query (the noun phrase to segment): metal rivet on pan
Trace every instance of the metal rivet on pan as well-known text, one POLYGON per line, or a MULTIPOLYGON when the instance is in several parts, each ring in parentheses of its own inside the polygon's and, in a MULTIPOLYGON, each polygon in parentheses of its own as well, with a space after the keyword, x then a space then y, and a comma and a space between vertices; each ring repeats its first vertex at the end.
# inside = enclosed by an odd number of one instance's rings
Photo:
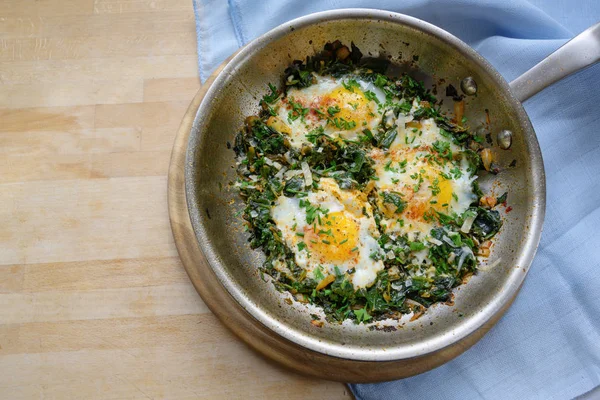
POLYGON ((510 148, 512 143, 512 132, 509 130, 503 130, 497 133, 497 140, 498 144, 502 149, 506 150, 510 148))
POLYGON ((464 78, 461 82, 461 88, 464 93, 469 96, 474 95, 477 93, 477 84, 473 78, 469 76, 469 77, 464 78))

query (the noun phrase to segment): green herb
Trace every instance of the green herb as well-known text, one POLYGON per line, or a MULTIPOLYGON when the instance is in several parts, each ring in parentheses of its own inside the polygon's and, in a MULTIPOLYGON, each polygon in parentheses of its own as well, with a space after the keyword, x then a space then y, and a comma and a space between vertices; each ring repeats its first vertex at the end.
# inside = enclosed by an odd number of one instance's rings
POLYGON ((402 194, 397 192, 386 191, 381 193, 382 198, 384 203, 392 204, 396 208, 394 212, 399 213, 403 212, 407 205, 406 201, 402 199, 402 194))
POLYGON ((508 192, 506 192, 501 195, 502 196, 497 197, 497 204, 501 204, 506 202, 507 200, 508 192))
POLYGON ((385 149, 389 148, 394 141, 397 135, 397 133, 396 129, 392 128, 379 135, 377 139, 378 145, 380 147, 385 149))
POLYGON ((369 143, 375 140, 373 135, 371 131, 369 129, 365 129, 362 131, 363 135, 360 139, 361 142, 364 143, 369 143))
POLYGON ((344 88, 351 92, 354 92, 354 89, 360 89, 360 84, 354 79, 350 79, 346 81, 342 81, 342 84, 344 88))
POLYGON ((445 141, 438 141, 440 140, 436 141, 432 144, 435 151, 437 151, 440 157, 450 160, 452 160, 453 154, 452 155, 452 150, 450 148, 450 143, 445 141))
MULTIPOLYGON (((462 173, 460 169, 461 168, 455 167, 450 170, 451 174, 452 173, 456 179, 460 178, 462 175, 462 173)), ((449 179, 451 178, 447 178, 445 179, 449 179)))
POLYGON ((308 141, 316 145, 320 137, 325 136, 324 129, 324 128, 320 126, 312 130, 305 135, 308 141))
POLYGON ((306 209, 306 221, 308 225, 312 224, 316 219, 320 220, 320 215, 324 215, 327 214, 328 210, 319 208, 321 207, 319 206, 314 207, 311 203, 306 200, 300 200, 299 206, 306 209))
POLYGON ((276 102, 279 98, 279 94, 277 91, 276 87, 270 83, 268 84, 270 91, 270 93, 263 96, 262 101, 267 104, 272 104, 276 102))
POLYGON ((412 108, 412 104, 408 102, 403 102, 396 106, 396 111, 399 112, 403 112, 404 114, 408 114, 412 108))
POLYGON ((432 182, 432 185, 428 188, 430 188, 432 192, 432 196, 436 196, 440 193, 441 189, 439 187, 439 180, 438 178, 434 178, 432 182))
POLYGON ((314 108, 312 109, 319 117, 324 118, 326 117, 326 114, 318 108, 314 108))
POLYGON ((322 269, 321 271, 321 266, 317 266, 319 267, 315 268, 314 273, 315 278, 319 281, 323 280, 325 277, 323 274, 322 269))
POLYGON ((328 230, 319 230, 318 234, 321 235, 323 234, 328 236, 333 237, 332 230, 330 229, 328 230))
POLYGON ((288 114, 288 120, 291 122, 299 118, 303 121, 304 121, 304 117, 308 114, 309 110, 308 108, 304 108, 301 103, 296 102, 291 96, 288 100, 291 107, 292 107, 292 112, 291 110, 288 114))
POLYGON ((378 73, 374 82, 375 86, 382 88, 388 83, 388 79, 384 76, 378 73))
POLYGON ((284 187, 283 192, 285 196, 290 197, 294 197, 299 194, 304 193, 304 189, 305 185, 304 180, 301 176, 295 176, 286 181, 284 187))
POLYGON ((411 251, 419 251, 425 249, 425 245, 421 242, 410 242, 409 246, 411 251))
POLYGON ((337 118, 337 117, 332 119, 328 119, 328 123, 332 124, 337 128, 341 130, 350 130, 355 128, 356 126, 356 122, 354 121, 348 121, 343 118, 337 118))
POLYGON ((419 191, 421 185, 424 181, 422 174, 426 171, 422 170, 421 170, 419 174, 415 173, 409 176, 414 180, 417 180, 417 184, 416 182, 413 186, 413 190, 415 193, 419 191))
POLYGON ((335 114, 340 112, 341 111, 339 107, 340 106, 335 105, 335 106, 328 107, 327 111, 330 116, 334 116, 335 114))
POLYGON ((392 167, 391 168, 392 160, 390 160, 385 164, 384 169, 385 171, 398 172, 398 170, 392 167))
POLYGON ((367 100, 376 102, 374 103, 380 104, 380 102, 377 96, 374 92, 370 91, 364 91, 364 94, 367 100))
POLYGON ((354 310, 353 311, 353 312, 356 317, 358 322, 366 322, 372 319, 371 315, 368 312, 365 308, 360 308, 362 309, 354 310))

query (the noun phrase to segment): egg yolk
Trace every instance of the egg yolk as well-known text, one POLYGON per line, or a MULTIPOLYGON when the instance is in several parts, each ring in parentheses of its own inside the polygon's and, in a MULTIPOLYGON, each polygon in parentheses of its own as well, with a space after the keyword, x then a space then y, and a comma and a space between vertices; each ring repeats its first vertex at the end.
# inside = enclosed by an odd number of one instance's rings
POLYGON ((356 254, 354 250, 358 242, 359 226, 356 221, 343 212, 333 212, 321 217, 321 223, 316 225, 316 232, 312 226, 306 227, 304 240, 312 254, 312 258, 316 256, 319 262, 339 262, 347 260, 351 258, 356 254))
MULTIPOLYGON (((435 189, 424 183, 420 185, 419 194, 409 193, 407 197, 407 207, 404 214, 406 218, 414 220, 421 219, 432 208, 438 211, 444 212, 451 202, 453 189, 451 180, 447 180, 440 176, 436 170, 425 167, 427 172, 422 176, 432 183, 436 178, 438 182, 435 189), (434 190, 438 193, 433 195, 434 190)), ((406 190, 412 190, 412 187, 406 190)))
POLYGON ((357 127, 361 127, 363 121, 367 121, 373 118, 372 112, 374 112, 369 105, 369 101, 361 90, 354 87, 352 92, 344 87, 339 88, 334 90, 323 97, 321 101, 322 107, 327 110, 331 107, 337 106, 339 108, 339 112, 335 113, 330 117, 335 118, 339 118, 349 122, 354 122, 357 127))
POLYGON ((437 208, 443 208, 451 203, 452 195, 452 185, 450 181, 443 178, 439 183, 438 187, 440 191, 437 197, 437 205, 436 203, 437 208))

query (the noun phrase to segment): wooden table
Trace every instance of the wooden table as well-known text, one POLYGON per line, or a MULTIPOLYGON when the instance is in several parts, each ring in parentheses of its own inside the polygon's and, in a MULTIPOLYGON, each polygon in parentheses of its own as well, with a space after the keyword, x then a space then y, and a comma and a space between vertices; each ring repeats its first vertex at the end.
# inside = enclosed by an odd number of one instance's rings
POLYGON ((194 21, 191 0, 1 0, 0 7, 0 399, 94 399, 301 398, 330 399, 350 397, 343 384, 308 379, 282 369, 257 356, 221 325, 195 292, 179 260, 170 230, 166 200, 166 176, 174 134, 190 100, 199 88, 194 21))

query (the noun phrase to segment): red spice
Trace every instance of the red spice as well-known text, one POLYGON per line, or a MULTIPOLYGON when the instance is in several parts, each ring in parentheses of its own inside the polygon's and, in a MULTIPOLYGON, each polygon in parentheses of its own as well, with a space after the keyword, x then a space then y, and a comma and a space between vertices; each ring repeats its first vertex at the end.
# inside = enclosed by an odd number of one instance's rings
POLYGON ((513 208, 510 206, 506 208, 506 213, 510 213, 508 212, 512 211, 513 208))

